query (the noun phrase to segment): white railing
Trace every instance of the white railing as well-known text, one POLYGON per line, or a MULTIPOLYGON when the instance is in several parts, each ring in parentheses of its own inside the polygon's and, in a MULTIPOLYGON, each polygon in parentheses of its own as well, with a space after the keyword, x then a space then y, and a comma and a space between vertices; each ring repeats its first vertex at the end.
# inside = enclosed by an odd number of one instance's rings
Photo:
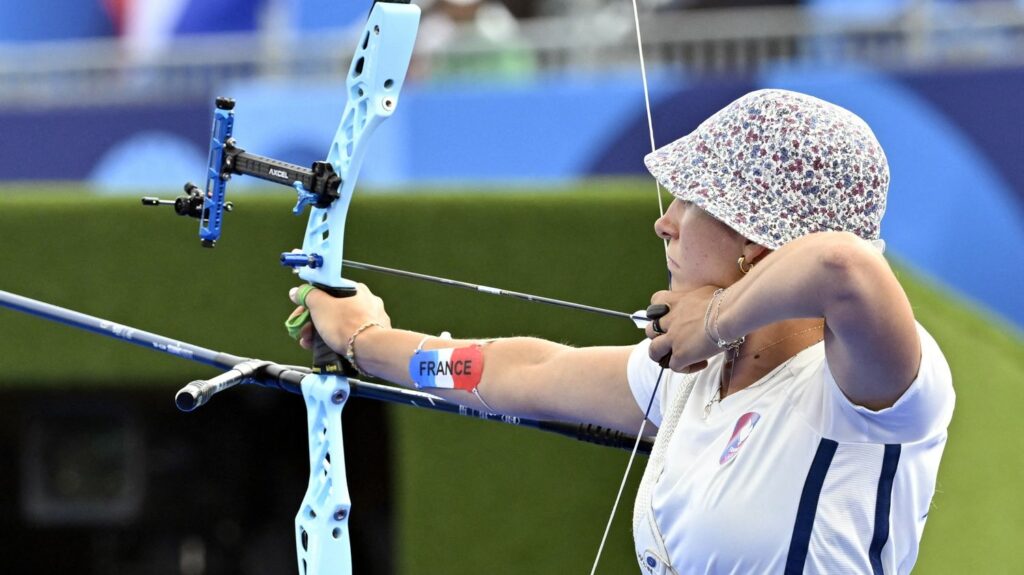
MULTIPOLYGON (((641 14, 648 65, 698 75, 741 75, 754 73, 768 66, 831 67, 854 64, 887 69, 1024 64, 1024 10, 1012 3, 996 2, 948 6, 908 12, 891 21, 854 23, 818 18, 795 6, 641 14)), ((222 82, 243 78, 334 79, 344 77, 355 38, 341 32, 296 38, 279 34, 211 35, 176 39, 155 57, 141 59, 127 52, 118 40, 96 40, 26 45, 0 45, 0 104, 46 106, 192 100, 209 97, 222 82)), ((488 40, 473 25, 456 28, 447 42, 418 49, 412 69, 414 81, 440 82, 450 78, 485 77, 491 80, 518 80, 542 73, 595 72, 637 68, 635 40, 630 13, 606 10, 583 15, 521 21, 514 34, 500 41, 488 40)))

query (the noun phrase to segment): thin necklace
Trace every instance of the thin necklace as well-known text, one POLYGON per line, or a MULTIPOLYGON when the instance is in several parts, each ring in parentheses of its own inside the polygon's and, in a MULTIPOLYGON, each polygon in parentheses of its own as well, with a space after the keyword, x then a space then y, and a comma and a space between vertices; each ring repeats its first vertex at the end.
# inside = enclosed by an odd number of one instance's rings
MULTIPOLYGON (((727 387, 731 382, 735 363, 740 359, 753 356, 757 360, 761 352, 794 337, 823 327, 824 321, 814 326, 789 334, 750 353, 736 356, 726 360, 728 367, 728 374, 727 387)), ((712 407, 721 401, 721 395, 723 384, 721 376, 715 393, 705 406, 703 416, 705 420, 709 417, 712 407)), ((788 364, 795 355, 786 361, 783 365, 788 364)), ((821 342, 820 338, 813 343, 821 342)), ((738 349, 734 353, 738 353, 738 349)))
POLYGON ((754 351, 734 358, 733 361, 753 356, 756 360, 760 357, 758 354, 787 340, 805 333, 816 330, 824 326, 824 321, 808 328, 792 333, 761 347, 754 351))

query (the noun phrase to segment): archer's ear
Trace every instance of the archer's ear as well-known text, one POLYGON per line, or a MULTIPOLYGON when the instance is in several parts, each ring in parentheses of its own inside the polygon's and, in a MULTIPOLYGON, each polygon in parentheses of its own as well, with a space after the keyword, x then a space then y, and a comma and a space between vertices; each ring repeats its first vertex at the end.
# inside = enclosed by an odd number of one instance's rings
POLYGON ((746 261, 755 264, 760 262, 765 257, 773 251, 769 248, 749 240, 747 240, 744 246, 742 255, 744 256, 746 261))

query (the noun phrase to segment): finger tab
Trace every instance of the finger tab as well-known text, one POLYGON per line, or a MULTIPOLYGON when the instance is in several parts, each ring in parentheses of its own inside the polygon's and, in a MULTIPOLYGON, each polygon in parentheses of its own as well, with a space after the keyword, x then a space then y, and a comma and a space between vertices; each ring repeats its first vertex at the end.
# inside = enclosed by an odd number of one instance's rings
POLYGON ((669 305, 663 304, 653 304, 647 308, 646 313, 647 317, 651 320, 659 319, 663 317, 669 313, 670 309, 669 305))

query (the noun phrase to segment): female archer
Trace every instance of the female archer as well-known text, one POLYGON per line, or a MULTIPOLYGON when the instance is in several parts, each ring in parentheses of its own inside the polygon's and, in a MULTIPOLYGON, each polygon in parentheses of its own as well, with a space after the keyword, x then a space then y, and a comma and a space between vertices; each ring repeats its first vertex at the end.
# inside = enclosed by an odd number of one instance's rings
MULTIPOLYGON (((637 558, 643 573, 909 573, 915 562, 954 405, 950 371, 934 339, 915 321, 909 301, 881 253, 879 233, 890 178, 886 158, 870 128, 851 112, 804 94, 763 89, 740 98, 705 121, 695 131, 645 157, 647 168, 676 198, 653 228, 666 242, 671 288, 651 297, 669 311, 648 326, 646 341, 633 346, 575 348, 540 339, 520 337, 482 341, 452 340, 393 328, 382 301, 361 285, 357 296, 337 300, 315 290, 291 297, 309 308, 322 338, 362 372, 403 385, 412 385, 479 409, 534 418, 589 422, 633 433, 644 418, 657 430, 656 444, 638 494, 633 521, 637 558)), ((313 327, 307 326, 300 343, 309 347, 313 327)))

